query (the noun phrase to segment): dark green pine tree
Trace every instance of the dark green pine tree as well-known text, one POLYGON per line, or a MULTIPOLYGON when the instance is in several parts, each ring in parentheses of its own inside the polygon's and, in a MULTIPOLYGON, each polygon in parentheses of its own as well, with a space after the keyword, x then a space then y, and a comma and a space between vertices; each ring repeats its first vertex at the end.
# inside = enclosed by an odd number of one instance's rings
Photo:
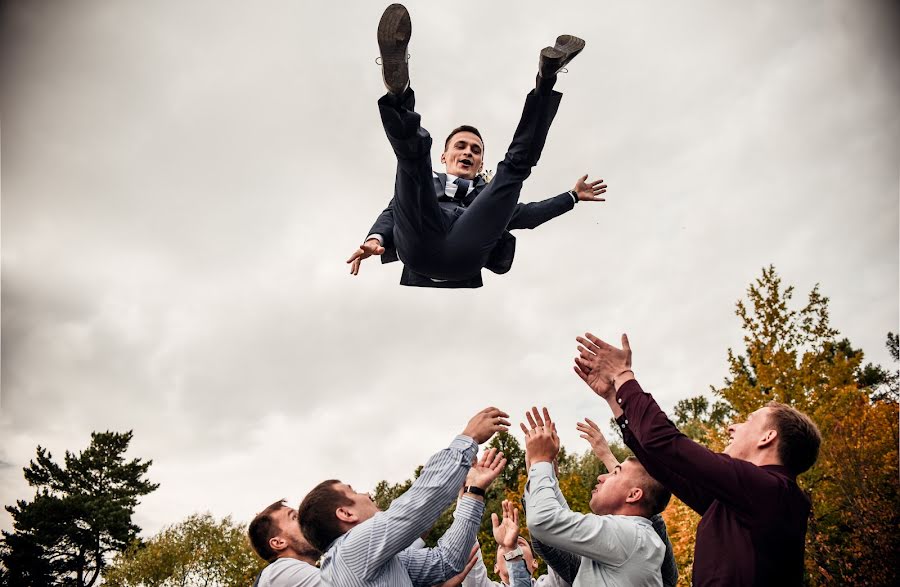
POLYGON ((54 462, 50 453, 42 447, 37 446, 37 457, 24 470, 25 479, 36 491, 33 501, 18 500, 16 505, 4 508, 13 516, 14 528, 12 533, 3 531, 3 540, 0 544, 0 584, 20 587, 61 586, 90 587, 95 584, 106 566, 108 553, 124 551, 141 530, 131 521, 139 497, 150 493, 159 487, 145 478, 152 461, 136 459, 126 462, 124 455, 132 438, 132 431, 92 433, 90 446, 78 455, 65 451, 64 467, 54 462))

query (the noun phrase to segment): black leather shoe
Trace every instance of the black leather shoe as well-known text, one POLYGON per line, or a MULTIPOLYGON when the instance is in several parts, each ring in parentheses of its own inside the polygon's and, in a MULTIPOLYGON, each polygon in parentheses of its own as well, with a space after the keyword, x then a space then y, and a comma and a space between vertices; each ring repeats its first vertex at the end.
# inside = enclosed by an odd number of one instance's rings
POLYGON ((551 78, 574 58, 578 54, 584 49, 585 41, 578 37, 571 35, 560 35, 557 39, 554 47, 546 47, 541 51, 539 63, 539 76, 546 78, 551 78))
POLYGON ((411 20, 407 10, 402 4, 392 4, 385 9, 378 26, 377 37, 380 51, 383 79, 387 90, 394 95, 401 95, 409 85, 409 76, 407 58, 407 49, 411 34, 411 20))

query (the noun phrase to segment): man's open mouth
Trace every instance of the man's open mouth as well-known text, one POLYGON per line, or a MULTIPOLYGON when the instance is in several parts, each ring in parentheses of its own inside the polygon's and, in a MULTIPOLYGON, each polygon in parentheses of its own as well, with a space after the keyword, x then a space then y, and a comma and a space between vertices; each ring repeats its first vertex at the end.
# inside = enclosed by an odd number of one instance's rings
POLYGON ((474 164, 473 163, 470 159, 460 159, 459 163, 463 166, 466 167, 470 167, 474 164))

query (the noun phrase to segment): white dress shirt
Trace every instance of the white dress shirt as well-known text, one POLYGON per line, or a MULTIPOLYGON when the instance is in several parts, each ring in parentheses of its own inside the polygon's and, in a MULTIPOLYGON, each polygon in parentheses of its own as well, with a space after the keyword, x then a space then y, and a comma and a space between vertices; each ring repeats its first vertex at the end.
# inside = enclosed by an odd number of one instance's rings
POLYGON ((609 587, 635 587, 639 586, 662 587, 661 566, 665 553, 665 547, 649 520, 640 516, 582 514, 569 509, 559 489, 552 465, 548 462, 537 462, 530 467, 524 499, 526 505, 528 528, 532 535, 546 545, 581 556, 581 563, 572 587, 600 586, 609 587))

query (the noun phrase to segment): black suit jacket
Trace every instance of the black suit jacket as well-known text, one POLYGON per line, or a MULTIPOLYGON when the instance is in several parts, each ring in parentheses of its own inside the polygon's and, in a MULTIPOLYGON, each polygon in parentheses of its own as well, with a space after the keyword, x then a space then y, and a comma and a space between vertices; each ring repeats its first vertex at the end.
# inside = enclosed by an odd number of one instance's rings
MULTIPOLYGON (((518 229, 532 229, 572 209, 575 203, 572 195, 567 192, 539 202, 517 204, 506 230, 502 234, 484 267, 499 275, 508 272, 511 268, 515 252, 515 237, 508 231, 518 229)), ((383 264, 399 260, 393 240, 393 230, 394 226, 393 198, 385 209, 378 217, 368 234, 378 234, 382 236, 385 250, 381 257, 383 264)), ((413 272, 404 265, 400 285, 445 288, 474 288, 481 287, 483 283, 480 273, 467 280, 457 281, 434 281, 429 277, 413 272)), ((453 218, 460 216, 472 203, 486 185, 485 181, 480 176, 475 180, 474 188, 461 203, 454 201, 439 201, 443 213, 453 218)), ((433 180, 436 198, 444 195, 447 176, 443 173, 437 173, 433 180)))

